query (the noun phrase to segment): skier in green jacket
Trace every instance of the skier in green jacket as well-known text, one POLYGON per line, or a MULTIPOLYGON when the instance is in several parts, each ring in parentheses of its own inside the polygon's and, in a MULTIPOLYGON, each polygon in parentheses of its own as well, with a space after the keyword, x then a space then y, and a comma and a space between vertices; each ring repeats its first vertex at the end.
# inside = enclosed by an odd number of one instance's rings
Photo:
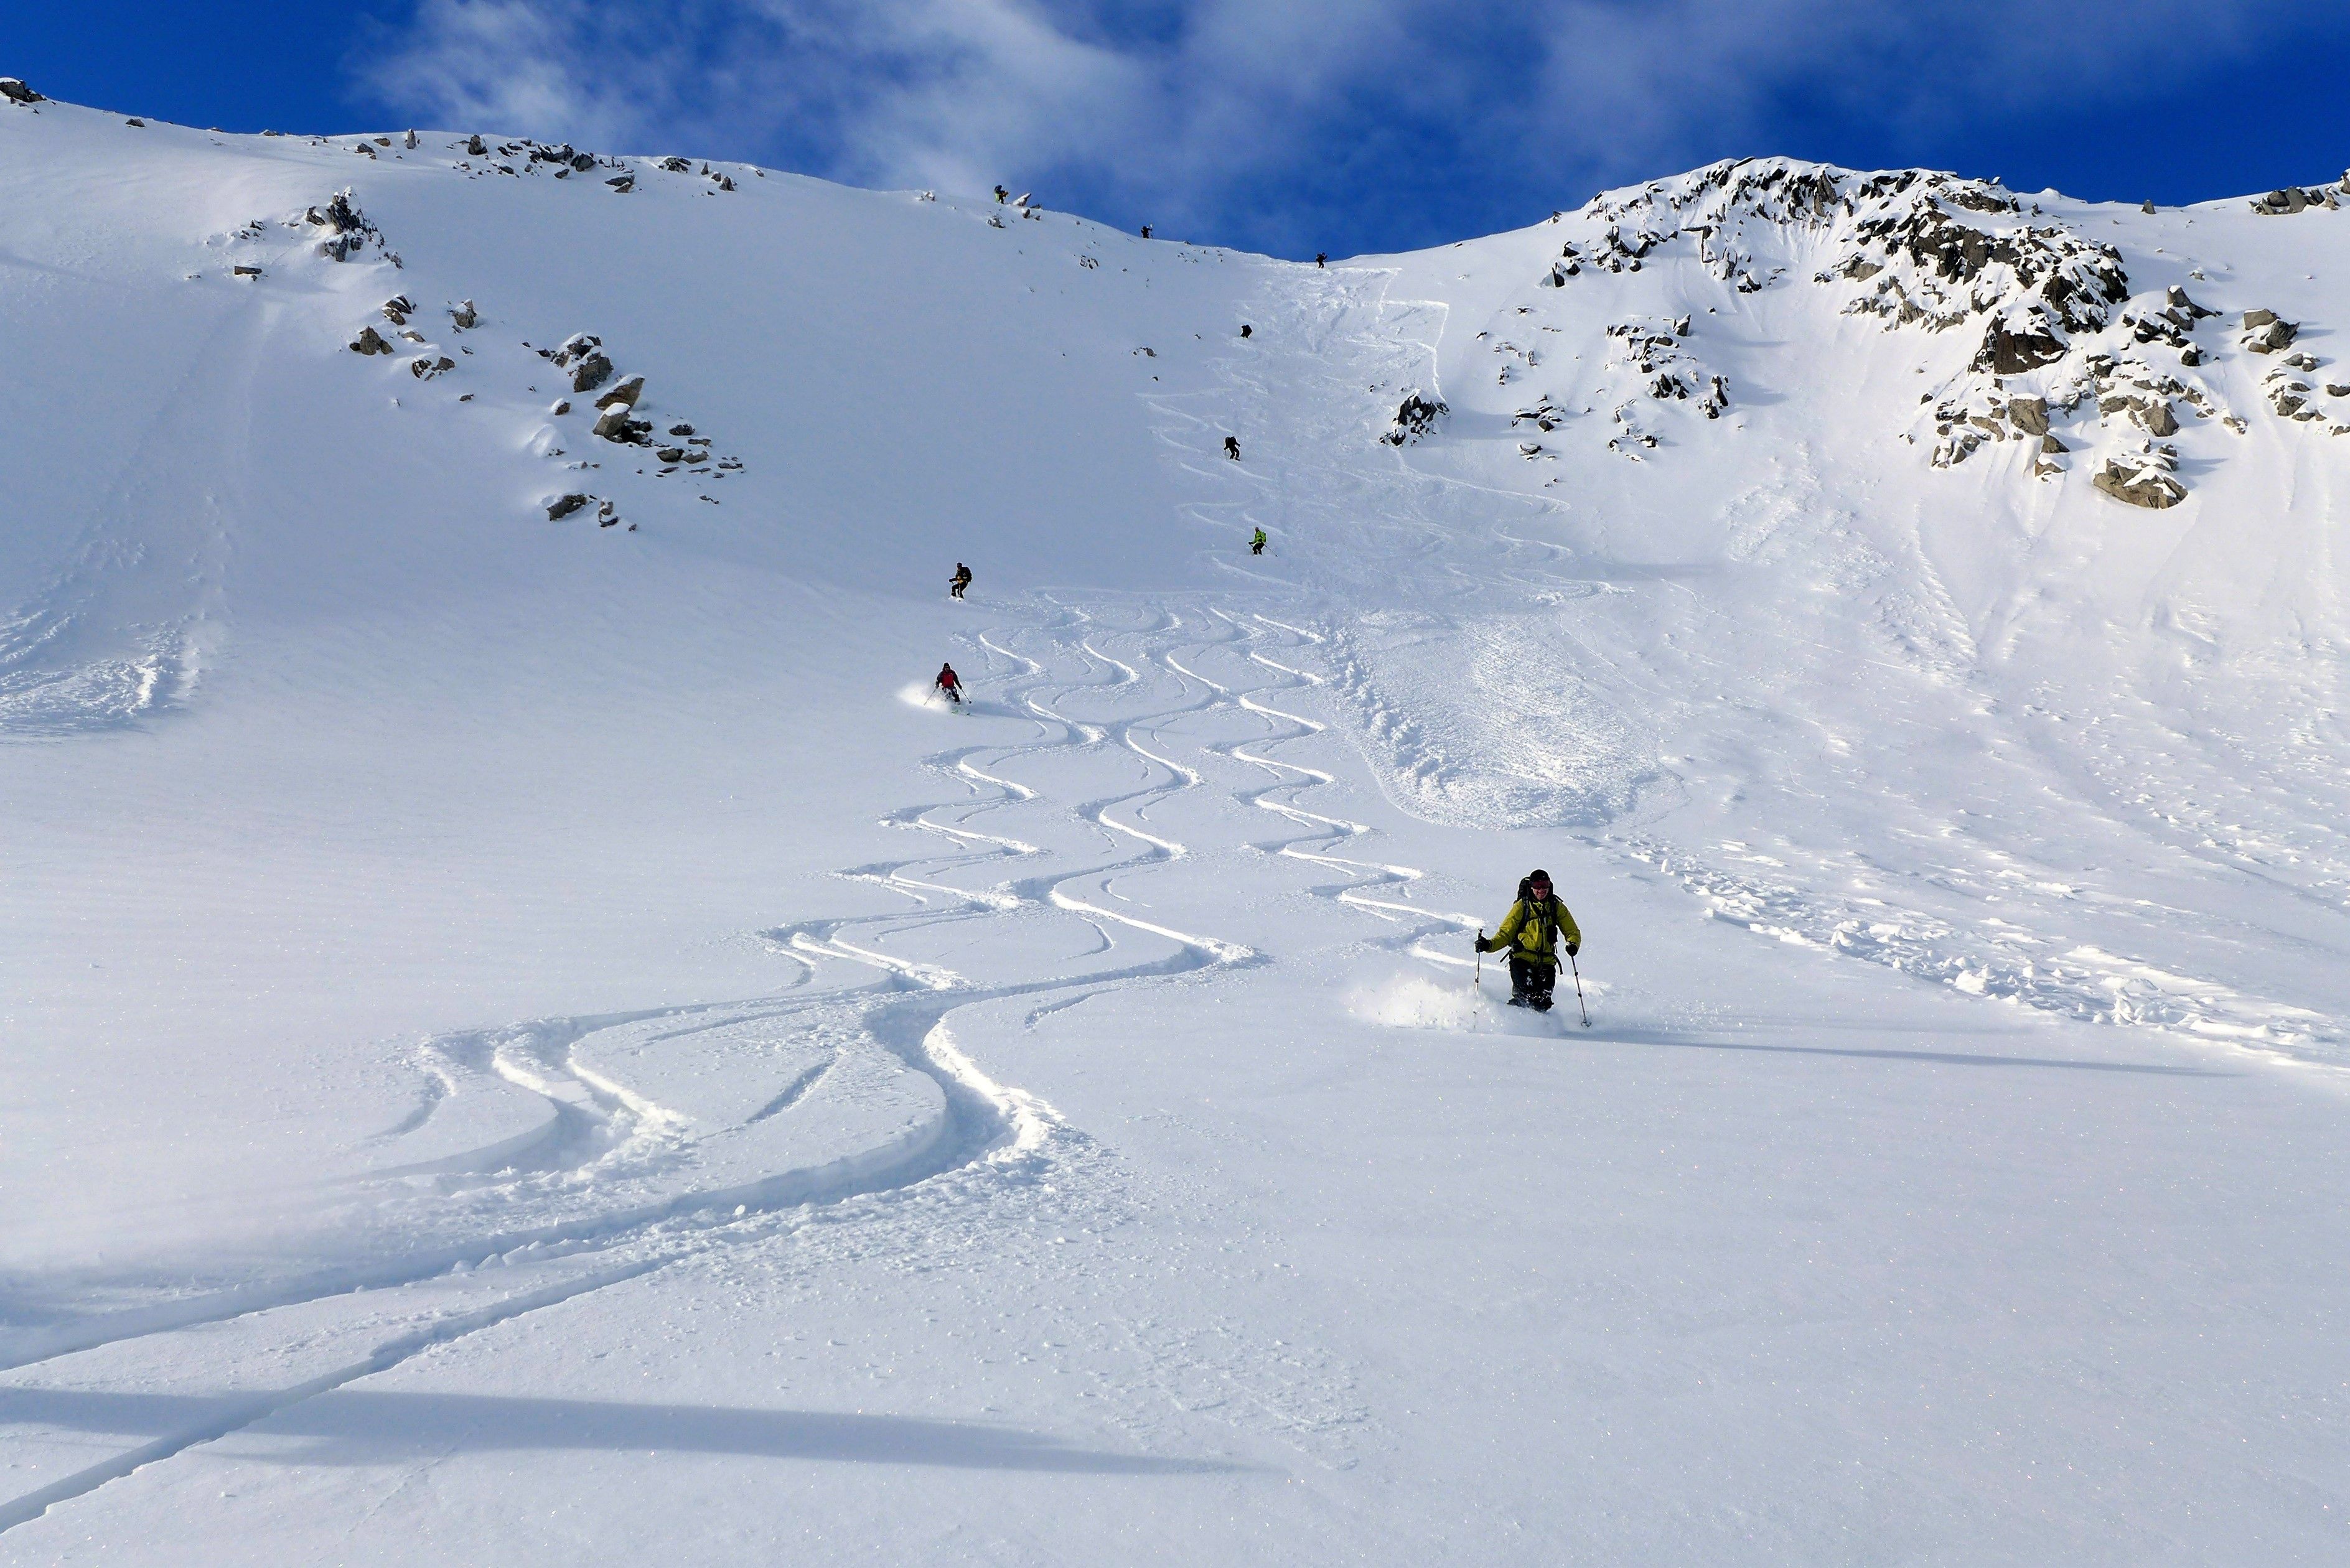
POLYGON ((1261 526, 1254 529, 1251 541, 1251 555, 1262 556, 1268 542, 1266 534, 1261 526))
POLYGON ((1520 882, 1518 898, 1503 920, 1494 938, 1488 940, 1481 930, 1476 940, 1477 952, 1508 951, 1513 991, 1510 1005, 1549 1011, 1560 961, 1556 950, 1561 944, 1569 956, 1579 953, 1580 931, 1571 914, 1555 895, 1548 873, 1538 867, 1520 882))

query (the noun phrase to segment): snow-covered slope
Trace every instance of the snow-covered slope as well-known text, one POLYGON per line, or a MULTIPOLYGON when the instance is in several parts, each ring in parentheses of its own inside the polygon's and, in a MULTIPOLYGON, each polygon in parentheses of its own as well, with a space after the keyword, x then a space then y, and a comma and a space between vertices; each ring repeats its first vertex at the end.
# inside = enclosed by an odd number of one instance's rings
MULTIPOLYGON (((2344 996, 2331 988, 2350 872, 2341 814, 2342 587, 2335 497, 2350 470, 2350 375, 2324 354, 2346 300, 2332 265, 2349 218, 2323 202, 2286 218, 2232 202, 2147 216, 1924 174, 1862 176, 1776 161, 1723 167, 1595 201, 1585 213, 1484 245, 1399 259, 1390 294, 1443 298, 1446 332, 1436 352, 1452 435, 1414 450, 1415 465, 1460 482, 1556 496, 1557 542, 1661 582, 1557 618, 1595 755, 1621 763, 1580 779, 1563 755, 1531 771, 1571 786, 1525 796, 1533 814, 1599 822, 1723 914, 1943 981, 2088 1018, 2160 1022, 2339 1062, 2344 996)), ((1415 735, 1392 765, 1429 806, 1491 810, 1491 770, 1436 767, 1415 735)), ((1453 726, 1517 728, 1519 716, 1465 687, 1453 726)), ((1360 686, 1375 720, 1389 703, 1374 654, 1360 686)))
POLYGON ((1977 1561, 2323 1560, 2348 1550, 2341 1335, 2350 886, 2337 493, 2350 480, 2344 185, 2147 214, 1936 174, 1748 161, 1620 192, 1514 234, 1320 268, 1118 234, 1063 213, 455 132, 234 138, 13 96, 0 105, 0 1560, 498 1561, 654 1551, 676 1561, 1977 1561), (1467 946, 1540 862, 1584 921, 1591 1031, 1508 1012, 1467 946), (973 691, 959 716, 921 695, 943 659, 973 691))

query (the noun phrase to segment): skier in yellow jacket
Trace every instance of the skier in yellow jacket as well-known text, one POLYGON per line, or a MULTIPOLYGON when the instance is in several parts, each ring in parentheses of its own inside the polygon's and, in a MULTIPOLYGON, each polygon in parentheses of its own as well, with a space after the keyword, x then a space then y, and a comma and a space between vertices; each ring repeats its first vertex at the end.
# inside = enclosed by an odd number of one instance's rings
POLYGON ((1481 929, 1475 944, 1477 952, 1507 951, 1513 988, 1510 1004, 1544 1012, 1551 1008, 1561 945, 1569 956, 1579 953, 1580 931, 1571 914, 1555 895, 1547 871, 1537 868, 1521 881, 1518 898, 1503 920, 1494 938, 1487 940, 1481 929))

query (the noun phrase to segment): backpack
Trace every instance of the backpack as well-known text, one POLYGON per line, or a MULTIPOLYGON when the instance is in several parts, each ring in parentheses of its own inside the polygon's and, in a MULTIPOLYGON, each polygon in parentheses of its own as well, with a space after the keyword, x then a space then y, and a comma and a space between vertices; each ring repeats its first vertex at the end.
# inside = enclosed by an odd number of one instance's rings
POLYGON ((1538 929, 1547 933, 1553 946, 1556 945, 1558 928, 1555 911, 1555 890, 1551 899, 1536 903, 1531 889, 1531 877, 1522 877, 1516 892, 1520 903, 1533 906, 1538 929))

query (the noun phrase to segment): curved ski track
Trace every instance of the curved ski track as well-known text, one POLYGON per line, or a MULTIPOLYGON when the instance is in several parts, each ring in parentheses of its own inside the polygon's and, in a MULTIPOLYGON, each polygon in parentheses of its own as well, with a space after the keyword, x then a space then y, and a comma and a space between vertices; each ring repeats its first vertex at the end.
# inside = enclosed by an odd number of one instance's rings
POLYGON ((1462 961, 1424 949, 1430 932, 1474 922, 1397 901, 1419 870, 1333 853, 1371 830, 1297 804, 1333 774, 1271 753, 1325 727, 1270 699, 1320 683, 1289 660, 1322 633, 1204 603, 1153 608, 1037 599, 1034 619, 971 639, 985 671, 974 715, 1026 723, 1032 734, 944 749, 924 765, 963 798, 898 808, 881 818, 945 846, 837 873, 908 900, 900 912, 789 923, 756 934, 795 971, 777 995, 612 1016, 554 1019, 440 1037, 420 1046, 421 1106, 371 1142, 380 1160, 353 1180, 396 1241, 363 1261, 19 1334, 0 1361, 5 1372, 137 1348, 174 1332, 240 1333, 261 1342, 314 1332, 306 1320, 356 1301, 375 1342, 288 1388, 225 1398, 212 1415, 0 1503, 1 1532, 131 1473, 463 1336, 689 1259, 789 1232, 849 1199, 917 1202, 953 1184, 952 1200, 985 1204, 1091 1148, 1045 1102, 990 1077, 958 1044, 952 1015, 994 1003, 1025 1004, 1022 1028, 1107 990, 1265 962, 1247 943, 1153 919, 1121 888, 1198 853, 1151 815, 1180 795, 1203 791, 1270 812, 1295 831, 1218 849, 1266 852, 1315 868, 1306 890, 1405 929, 1387 944, 1439 962, 1462 961), (1005 934, 1076 920, 1091 946, 1032 973, 968 975, 924 956, 923 944, 980 925, 1005 934), (730 1167, 726 1149, 804 1123, 817 1129, 867 1103, 840 1090, 845 1080, 905 1111, 868 1143, 783 1168, 730 1167), (771 1081, 724 1126, 612 1065, 612 1059, 702 1067, 725 1054, 772 1067, 771 1081), (399 1158, 460 1107, 488 1106, 496 1137, 419 1161, 399 1158), (1059 799, 1040 778, 1139 766, 1140 780, 1059 799), (1175 730, 1190 722, 1252 724, 1263 734, 1186 748, 1175 730))

